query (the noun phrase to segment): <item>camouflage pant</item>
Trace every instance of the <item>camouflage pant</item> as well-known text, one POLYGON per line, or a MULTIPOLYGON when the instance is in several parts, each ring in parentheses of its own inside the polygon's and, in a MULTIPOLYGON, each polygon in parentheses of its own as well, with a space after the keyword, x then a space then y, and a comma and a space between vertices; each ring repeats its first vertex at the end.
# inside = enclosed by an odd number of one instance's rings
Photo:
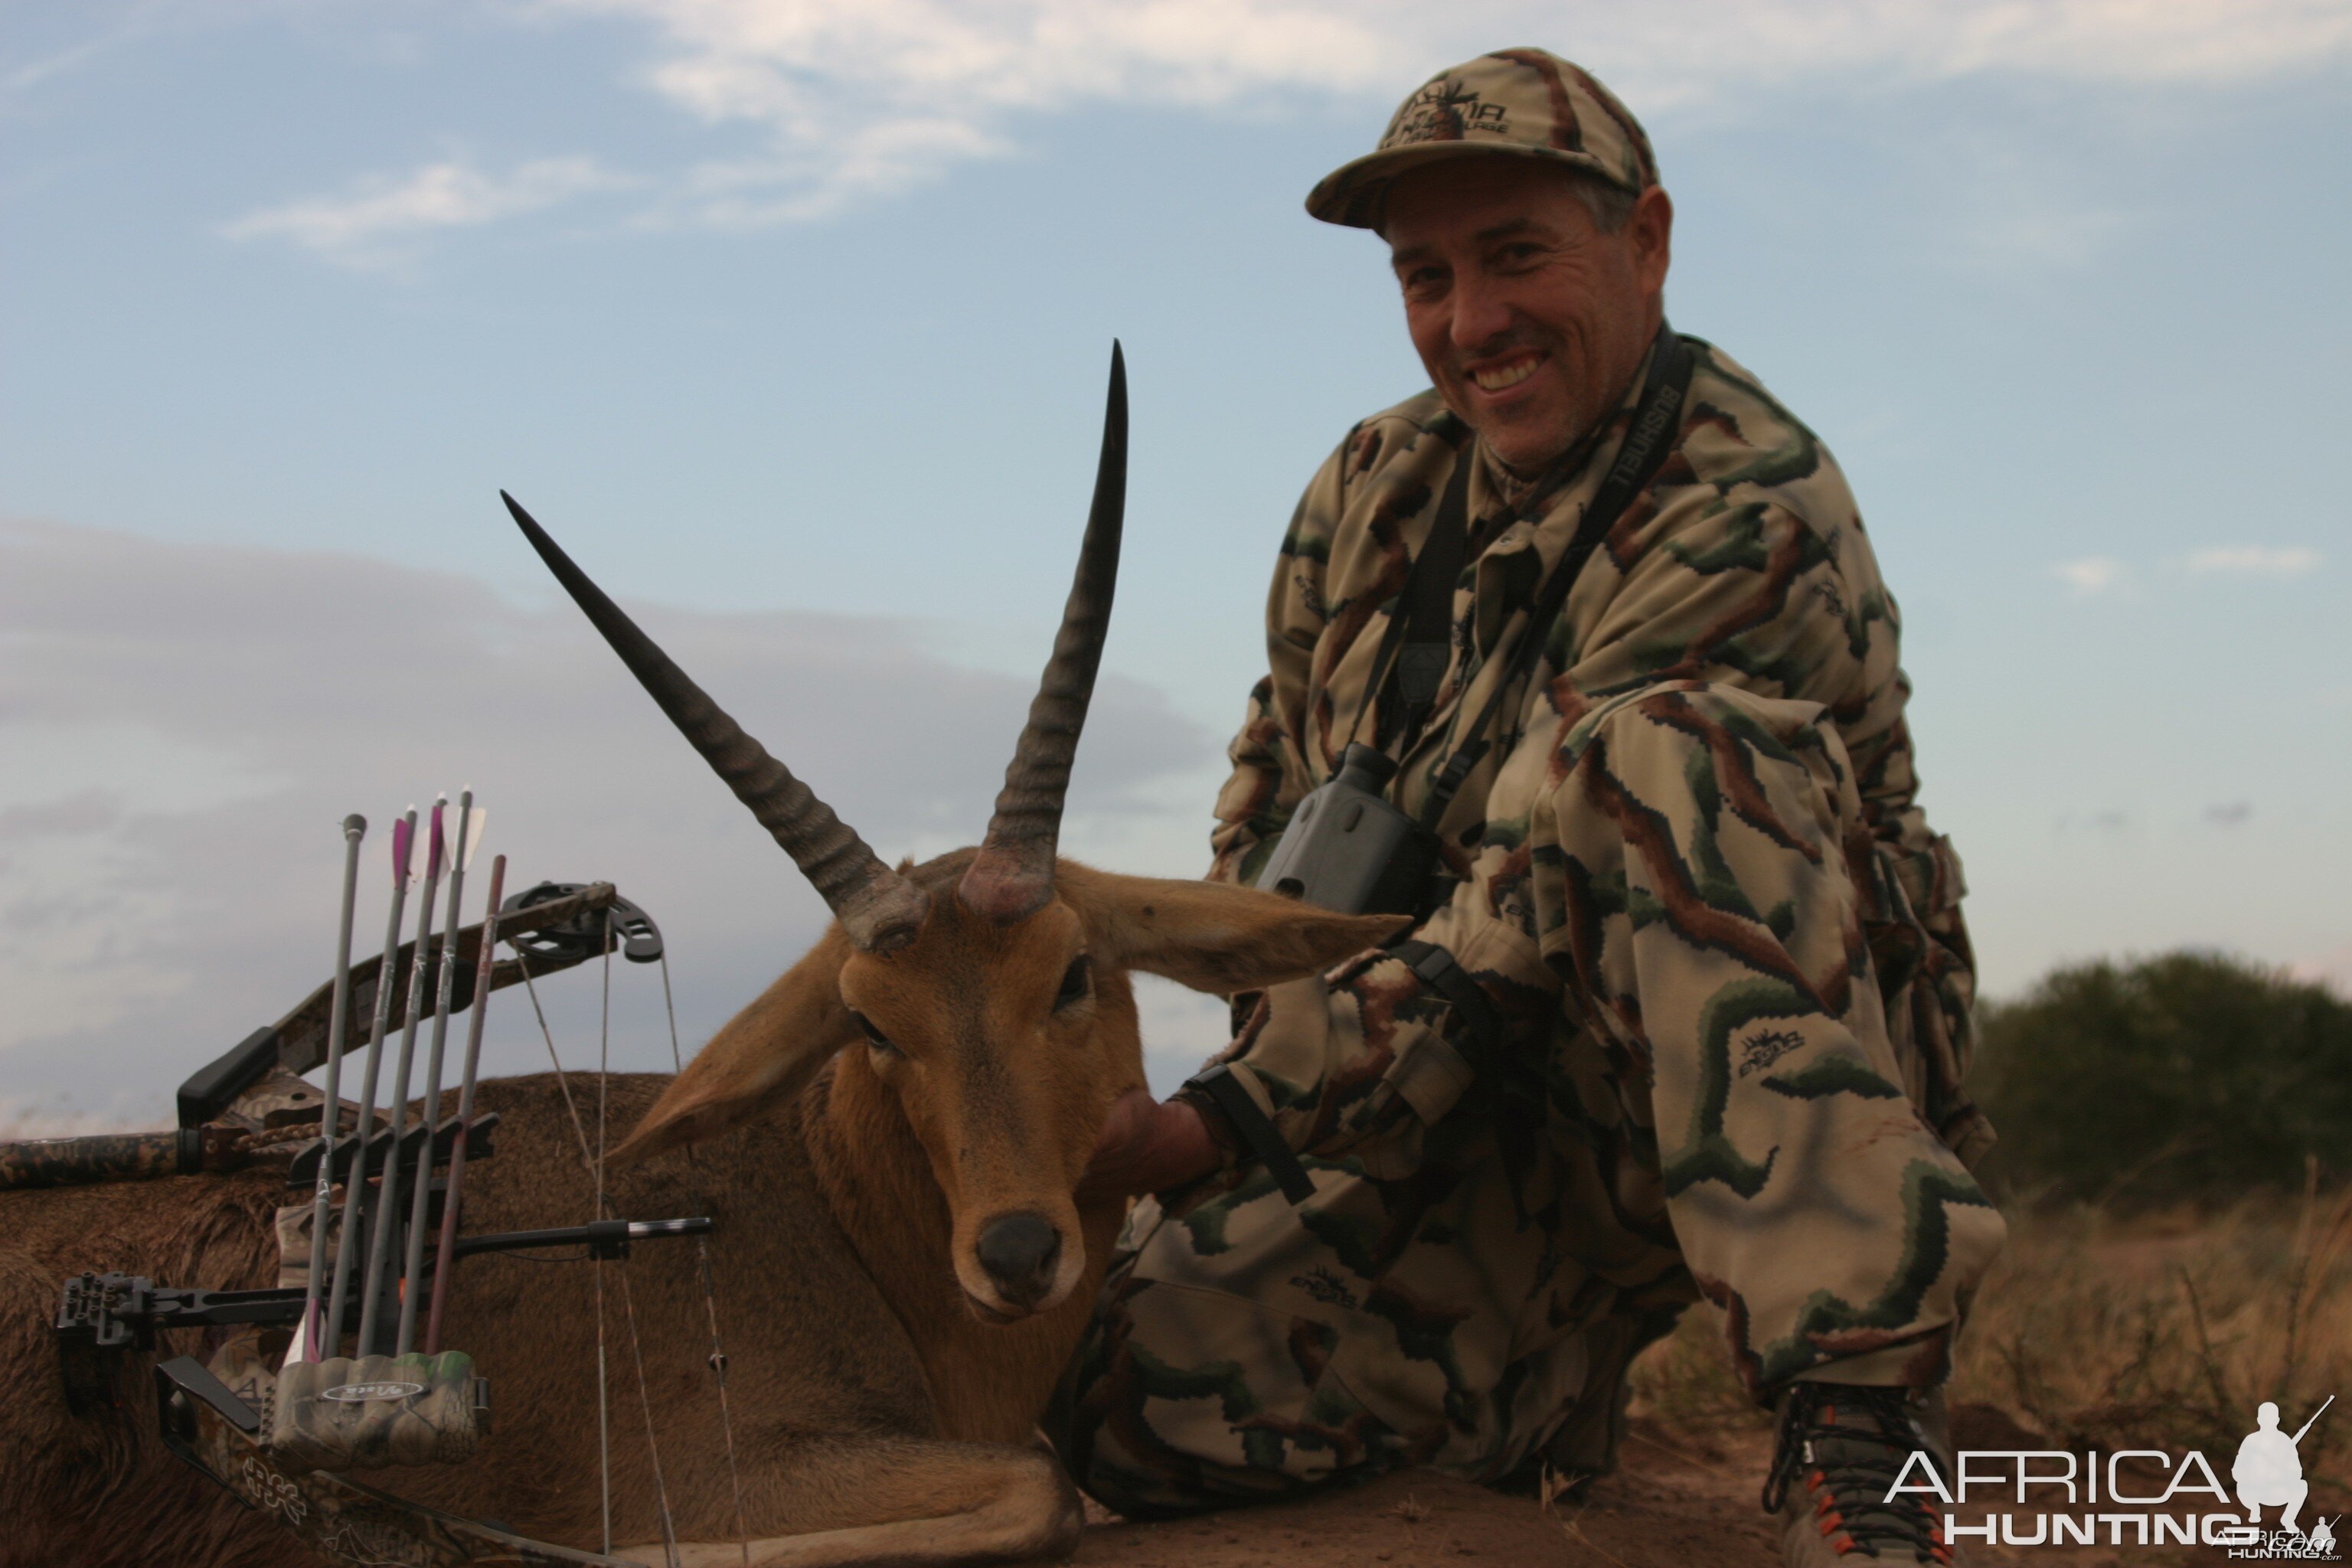
MULTIPOLYGON (((1264 1173, 1246 1168, 1169 1211, 1139 1205, 1056 1409, 1056 1440, 1080 1485, 1117 1510, 1140 1515, 1222 1506, 1421 1462, 1495 1482, 1541 1457, 1570 1468, 1606 1466, 1623 1364, 1693 1300, 1710 1300, 1740 1375, 1760 1399, 1793 1376, 1894 1384, 1940 1382, 1964 1304, 2001 1239, 2002 1225, 1947 1142, 1975 1150, 1988 1135, 1958 1090, 1969 983, 1948 848, 1902 855, 1863 833, 1851 764, 1817 706, 1694 684, 1652 689, 1589 715, 1563 739, 1535 861, 1542 961, 1514 975, 1464 959, 1489 984, 1528 990, 1549 970, 1559 1000, 1515 1049, 1540 1083, 1514 1096, 1473 1093, 1429 1123, 1402 1110, 1367 1138, 1306 1152, 1316 1194, 1294 1210, 1264 1173)), ((1279 991, 1243 1055, 1281 1105, 1312 1099, 1283 1081, 1279 1064, 1315 1058, 1321 1037, 1404 1040, 1387 959, 1368 959, 1330 979, 1279 991)), ((1421 1083, 1408 1040, 1383 1079, 1421 1083)), ((1454 931, 1454 951, 1496 951, 1454 931)))
MULTIPOLYGON (((1568 1470, 1603 1470, 1613 1447, 1617 1384, 1634 1351, 1668 1329, 1693 1294, 1686 1276, 1626 1292, 1541 1245, 1465 1245, 1513 1213, 1490 1139, 1434 1150, 1424 1177, 1390 1184, 1309 1157, 1317 1194, 1294 1212, 1263 1175, 1174 1219, 1146 1199, 1110 1276, 1051 1424, 1065 1459, 1087 1492, 1129 1517, 1150 1517, 1278 1497, 1342 1477, 1365 1479, 1404 1465, 1436 1464, 1482 1481, 1503 1482, 1543 1455, 1568 1470), (1409 1237, 1400 1258, 1373 1264, 1382 1233, 1400 1228, 1409 1237), (1578 1303, 1580 1318, 1554 1323, 1549 1310, 1560 1292, 1578 1303), (1241 1247, 1221 1246, 1226 1233, 1244 1234, 1241 1247)), ((1451 1145, 1470 1120, 1452 1118, 1433 1142, 1451 1145)))

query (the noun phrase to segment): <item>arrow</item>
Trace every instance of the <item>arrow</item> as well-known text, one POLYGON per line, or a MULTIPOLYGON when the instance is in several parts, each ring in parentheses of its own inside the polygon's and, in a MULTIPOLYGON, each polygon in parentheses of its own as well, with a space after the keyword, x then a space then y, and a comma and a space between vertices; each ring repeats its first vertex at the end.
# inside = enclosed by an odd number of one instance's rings
POLYGON ((457 1135, 453 1138, 450 1168, 445 1199, 425 1342, 425 1355, 438 1354, 447 1284, 454 1268, 454 1251, 467 1157, 467 1132, 471 1123, 481 1044, 490 989, 486 980, 493 965, 507 860, 502 854, 493 860, 477 965, 477 979, 461 1077, 457 1135))
MULTIPOLYGON (((371 1230, 369 1257, 361 1297, 360 1354, 373 1354, 384 1268, 388 1262, 401 1186, 400 1146, 406 1125, 407 1098, 416 1037, 425 1003, 425 985, 431 947, 432 922, 442 843, 442 821, 447 800, 442 795, 434 804, 425 895, 420 904, 410 970, 410 984, 394 1089, 386 1104, 392 1114, 391 1134, 371 1230)), ((379 975, 379 986, 388 986, 388 977, 379 975)), ((422 1160, 429 1170, 428 1150, 422 1160)))
MULTIPOLYGON (((476 816, 469 787, 462 790, 457 813, 457 838, 451 860, 448 900, 425 1088, 419 1113, 420 1123, 426 1128, 412 1190, 411 1215, 401 1277, 404 1281, 394 1352, 395 1356, 407 1354, 413 1346, 425 1237, 428 1217, 433 1148, 440 1129, 440 1100, 445 1046, 457 965, 465 868, 476 847, 467 837, 476 816)), ((477 990, 488 988, 488 971, 478 976, 477 990)))
POLYGON ((314 1197, 310 1254, 303 1316, 295 1344, 288 1351, 288 1361, 320 1359, 317 1349, 320 1337, 319 1313, 327 1265, 326 1237, 331 1208, 333 1156, 340 1119, 340 1085, 351 989, 351 950, 361 847, 367 826, 364 817, 353 813, 341 824, 346 845, 329 1029, 330 1044, 320 1122, 322 1145, 314 1197))
POLYGON ((384 948, 379 966, 356 1134, 360 1141, 351 1170, 346 1176, 346 1192, 329 1306, 320 1348, 331 1355, 339 1345, 358 1233, 361 1196, 366 1185, 368 1142, 373 1131, 375 1097, 379 1080, 383 1042, 387 1029, 417 812, 412 805, 394 827, 391 842, 394 892, 387 921, 384 948))

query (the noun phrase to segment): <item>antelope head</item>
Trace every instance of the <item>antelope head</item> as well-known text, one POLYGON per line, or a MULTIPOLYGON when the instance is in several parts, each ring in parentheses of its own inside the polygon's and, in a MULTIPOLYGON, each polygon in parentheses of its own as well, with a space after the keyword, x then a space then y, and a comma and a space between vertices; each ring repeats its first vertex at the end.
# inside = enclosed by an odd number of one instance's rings
POLYGON ((1011 1321, 1059 1305, 1082 1276, 1086 1261, 1074 1194, 1112 1101, 1144 1081, 1130 972, 1141 969, 1213 994, 1252 989, 1316 972, 1391 934, 1395 917, 1336 915, 1266 893, 1209 883, 1112 875, 1059 859, 1055 850, 1068 778, 1108 630, 1119 551, 1127 446, 1124 365, 1116 344, 1095 496, 1063 622, 982 843, 918 867, 891 868, 670 661, 510 499, 507 504, 541 557, 662 709, 788 853, 835 912, 834 924, 804 957, 713 1037, 648 1111, 614 1158, 640 1158, 729 1130, 794 1096, 838 1053, 840 1078, 863 1078, 897 1100, 952 1216, 954 1273, 971 1309, 990 1321, 1011 1321))

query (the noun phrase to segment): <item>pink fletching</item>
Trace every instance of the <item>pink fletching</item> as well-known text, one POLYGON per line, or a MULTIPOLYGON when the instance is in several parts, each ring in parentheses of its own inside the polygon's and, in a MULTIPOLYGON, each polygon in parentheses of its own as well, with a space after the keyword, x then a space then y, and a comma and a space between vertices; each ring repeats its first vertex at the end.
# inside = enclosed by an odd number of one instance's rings
POLYGON ((393 875, 395 888, 406 880, 410 864, 414 824, 412 820, 404 818, 395 822, 393 832, 391 849, 393 875))
POLYGON ((425 879, 428 884, 436 883, 442 875, 445 862, 444 816, 446 802, 436 801, 432 813, 430 829, 430 844, 425 879))

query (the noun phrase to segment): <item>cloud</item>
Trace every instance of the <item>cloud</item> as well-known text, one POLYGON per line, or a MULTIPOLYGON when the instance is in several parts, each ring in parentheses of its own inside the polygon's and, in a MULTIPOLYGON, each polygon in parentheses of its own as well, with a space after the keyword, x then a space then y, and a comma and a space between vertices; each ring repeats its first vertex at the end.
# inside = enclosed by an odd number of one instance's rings
POLYGON ((231 239, 283 238, 344 265, 370 269, 395 266, 413 258, 416 240, 436 231, 478 226, 545 209, 587 194, 621 188, 635 183, 585 157, 562 157, 523 162, 504 176, 486 174, 459 159, 426 164, 404 177, 372 177, 343 196, 309 198, 257 212, 225 225, 221 232, 231 239))
POLYGON ((2210 805, 2203 810, 2203 817, 2210 824, 2224 826, 2236 826, 2251 820, 2253 809, 2251 802, 2240 800, 2210 805))
POLYGON ((2111 557, 2095 556, 2057 563, 2051 568, 2053 574, 2068 584, 2078 596, 2089 596, 2102 593, 2124 582, 2128 569, 2120 562, 2111 557))
POLYGON ((2071 809, 2061 813, 2053 823, 2053 832, 2068 835, 2095 833, 2112 836, 2126 832, 2135 826, 2131 813, 2120 807, 2105 807, 2079 813, 2071 809))
MULTIPOLYGON (((306 994, 329 971, 345 812, 371 819, 361 931, 380 930, 387 829, 402 806, 469 782, 491 814, 486 851, 512 857, 511 883, 610 879, 653 913, 669 937, 688 1050, 798 955, 824 922, 824 906, 730 794, 669 728, 567 601, 520 608, 473 579, 335 554, 173 543, 87 529, 0 522, 0 618, 11 650, 0 678, 0 1123, 62 1129, 121 1120, 163 1124, 178 1081, 306 994)), ((923 652, 919 625, 873 617, 795 614, 719 615, 634 605, 649 632, 887 857, 929 855, 978 838, 1031 696, 1026 680, 971 670, 923 652)), ((1079 754, 1066 841, 1083 853, 1133 841, 1160 818, 1173 780, 1198 807, 1218 744, 1143 685, 1105 679, 1079 754)), ((646 1068, 668 1058, 657 985, 633 974, 614 983, 639 1011, 614 1024, 615 1062, 646 1068)), ((593 984, 546 986, 561 1039, 594 1047, 593 984)), ((520 1005, 490 1018, 498 1070, 530 1070, 539 1047, 520 1005)))
POLYGON ((2202 574, 2226 574, 2283 577, 2303 575, 2317 569, 2322 561, 2318 551, 2306 547, 2280 547, 2243 545, 2209 548, 2192 553, 2186 562, 2190 571, 2202 574))
MULTIPOLYGON (((1003 153, 1020 118, 1100 104, 1156 104, 1251 114, 1312 102, 1391 103, 1435 66, 1516 37, 1549 38, 1560 30, 1557 7, 1520 2, 1486 6, 1466 22, 1459 12, 1395 0, 1154 0, 1117 5, 1076 0, 546 0, 547 11, 636 18, 653 31, 660 52, 644 78, 658 93, 708 122, 749 121, 767 131, 766 153, 701 170, 682 198, 688 215, 725 225, 819 216, 860 195, 898 191, 965 159, 1003 153)), ((1927 0, 1689 0, 1680 5, 1583 9, 1575 19, 1577 55, 1646 110, 1711 100, 1763 87, 1845 78, 1873 84, 1997 74, 2078 81, 2229 85, 2341 62, 2352 54, 2352 11, 2335 0, 2030 0, 1967 7, 1927 0)), ((2084 237, 2074 229, 2014 237, 2021 244, 2078 251, 2084 237)))
MULTIPOLYGON (((738 228, 824 218, 856 202, 904 192, 971 161, 1008 155, 1039 118, 1101 106, 1148 106, 1266 119, 1343 105, 1366 125, 1434 68, 1512 38, 1557 38, 1559 9, 1529 0, 1499 0, 1471 13, 1401 0, 538 0, 530 17, 634 21, 652 40, 637 79, 673 106, 710 125, 751 127, 754 146, 664 175, 641 223, 738 228)), ((1572 33, 1577 57, 1650 115, 1696 108, 1729 114, 1771 88, 1901 84, 1994 75, 2143 86, 2232 86, 2352 60, 2352 9, 2338 0, 2011 0, 1997 5, 1954 6, 1944 0, 1684 0, 1679 4, 1580 9, 1572 33)), ((541 159, 499 177, 453 159, 250 215, 227 226, 233 237, 287 238, 341 264, 385 270, 413 262, 427 235, 523 216, 632 182, 583 157, 541 159)), ((2122 221, 2116 214, 2052 209, 1991 222, 1969 241, 1992 262, 2078 265, 2122 221)))

